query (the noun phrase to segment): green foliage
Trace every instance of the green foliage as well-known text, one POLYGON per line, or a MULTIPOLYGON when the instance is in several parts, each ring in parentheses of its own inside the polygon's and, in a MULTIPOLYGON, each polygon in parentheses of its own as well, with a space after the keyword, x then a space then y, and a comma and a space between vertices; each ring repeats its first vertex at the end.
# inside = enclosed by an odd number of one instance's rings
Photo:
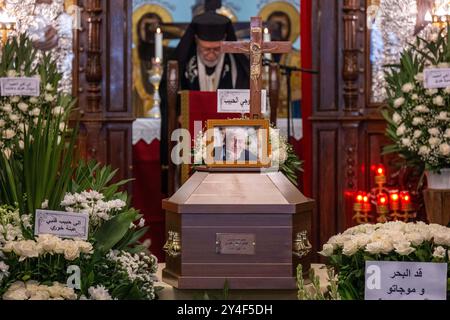
POLYGON ((384 147, 384 153, 396 153, 400 155, 406 165, 438 172, 441 168, 450 167, 450 158, 438 150, 440 145, 431 144, 428 139, 432 137, 428 132, 428 128, 438 128, 442 131, 439 136, 441 143, 449 143, 448 138, 444 134, 449 125, 443 120, 436 120, 439 113, 444 111, 449 113, 450 99, 447 89, 437 89, 435 94, 423 87, 423 82, 420 78, 425 68, 440 66, 443 62, 446 66, 450 61, 450 26, 439 31, 435 40, 428 40, 417 36, 415 43, 411 43, 402 53, 398 63, 385 66, 385 75, 387 99, 388 104, 382 108, 381 113, 387 124, 386 135, 394 144, 384 147), (434 100, 435 96, 443 99, 444 105, 437 105, 434 100), (419 106, 423 106, 429 109, 428 113, 415 110, 419 106), (412 122, 414 118, 424 118, 424 122, 420 124, 412 122), (412 84, 412 91, 403 90, 404 84, 412 84), (402 134, 397 132, 401 124, 406 128, 406 132, 402 134), (421 147, 429 147, 429 152, 419 152, 421 147), (421 136, 414 135, 415 131, 421 131, 421 136), (401 98, 405 99, 403 103, 395 103, 401 98), (399 120, 393 121, 394 113, 399 120), (405 138, 408 142, 401 140, 405 138))
POLYGON ((287 144, 287 157, 285 162, 280 165, 280 170, 294 185, 298 186, 298 179, 300 172, 303 172, 302 166, 303 162, 299 159, 292 146, 293 145, 287 144))
POLYGON ((299 300, 340 300, 336 278, 334 274, 334 270, 331 268, 327 268, 328 283, 327 288, 324 293, 321 287, 320 278, 316 276, 313 268, 310 268, 309 273, 309 279, 311 280, 311 284, 308 288, 305 284, 303 276, 303 269, 301 264, 297 264, 296 275, 298 291, 297 295, 299 300))

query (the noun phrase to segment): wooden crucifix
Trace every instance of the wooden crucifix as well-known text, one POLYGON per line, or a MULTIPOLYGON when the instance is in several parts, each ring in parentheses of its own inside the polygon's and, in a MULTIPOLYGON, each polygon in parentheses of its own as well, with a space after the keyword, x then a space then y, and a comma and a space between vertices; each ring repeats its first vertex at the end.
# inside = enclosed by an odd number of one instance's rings
POLYGON ((250 25, 250 42, 246 41, 221 41, 221 52, 226 53, 241 53, 250 55, 250 118, 261 118, 261 100, 262 78, 262 58, 264 53, 286 53, 290 51, 292 46, 291 42, 287 41, 283 41, 263 42, 263 34, 261 17, 252 17, 250 25))

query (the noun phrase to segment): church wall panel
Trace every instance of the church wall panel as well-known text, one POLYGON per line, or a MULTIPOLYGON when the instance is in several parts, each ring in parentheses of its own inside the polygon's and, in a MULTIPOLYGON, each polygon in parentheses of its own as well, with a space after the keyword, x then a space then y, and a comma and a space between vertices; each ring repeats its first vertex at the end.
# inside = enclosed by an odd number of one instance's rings
POLYGON ((327 90, 325 93, 321 87, 318 104, 313 113, 314 116, 321 112, 329 115, 339 110, 336 98, 338 95, 338 85, 336 75, 339 71, 339 58, 340 54, 337 47, 338 37, 337 18, 336 20, 338 2, 334 1, 316 1, 317 6, 312 12, 320 13, 318 21, 321 36, 320 39, 313 37, 314 42, 320 41, 319 50, 319 55, 320 59, 316 62, 320 71, 319 78, 320 83, 327 82, 327 90))
POLYGON ((132 134, 132 128, 131 124, 127 123, 108 123, 106 127, 106 131, 107 157, 106 161, 114 168, 119 169, 117 176, 124 178, 131 178, 130 172, 132 161, 131 154, 131 150, 127 148, 128 142, 131 138, 132 134))
POLYGON ((105 81, 103 83, 105 95, 106 107, 107 116, 113 117, 128 116, 132 115, 131 104, 131 89, 132 79, 130 58, 131 60, 131 48, 128 43, 131 43, 131 28, 126 27, 131 24, 131 5, 130 1, 114 0, 116 1, 108 1, 104 2, 105 12, 104 31, 106 34, 103 39, 105 54, 103 58, 105 68, 103 69, 105 81))
MULTIPOLYGON (((73 94, 77 96, 77 109, 74 113, 73 120, 79 120, 81 128, 78 146, 80 154, 83 158, 94 159, 119 169, 116 179, 123 179, 131 177, 132 164, 131 159, 131 126, 134 119, 131 107, 131 83, 132 79, 131 68, 131 18, 132 2, 125 0, 113 0, 109 1, 93 0, 87 1, 79 0, 74 3, 82 8, 81 29, 75 32, 74 39, 74 75, 73 94)), ((131 183, 126 187, 131 191, 131 183)))
POLYGON ((317 123, 313 124, 313 178, 314 182, 313 187, 314 198, 317 204, 313 219, 314 246, 318 248, 321 244, 337 231, 337 220, 338 206, 337 199, 338 195, 336 191, 337 187, 338 165, 338 146, 339 128, 334 124, 326 122, 324 123, 317 123))

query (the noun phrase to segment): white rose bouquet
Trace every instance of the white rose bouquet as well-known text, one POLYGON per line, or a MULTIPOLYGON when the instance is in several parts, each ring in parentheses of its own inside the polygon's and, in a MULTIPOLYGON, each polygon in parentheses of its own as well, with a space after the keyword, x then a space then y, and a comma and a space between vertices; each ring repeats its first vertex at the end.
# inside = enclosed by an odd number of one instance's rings
MULTIPOLYGON (((429 262, 449 262, 450 234, 450 228, 436 224, 426 224, 422 222, 412 223, 395 222, 359 225, 348 229, 344 232, 330 238, 327 243, 323 245, 323 249, 320 254, 329 258, 331 264, 338 272, 338 287, 340 296, 344 299, 364 299, 364 271, 365 261, 406 261, 429 262)), ((450 276, 450 266, 447 274, 450 276)))
POLYGON ((450 68, 450 46, 447 35, 449 31, 444 29, 437 33, 432 35, 429 41, 417 36, 416 43, 402 53, 399 64, 387 66, 386 76, 388 101, 389 106, 383 111, 383 116, 388 121, 387 134, 395 144, 386 148, 386 152, 398 152, 411 164, 421 164, 426 170, 435 171, 450 167, 450 87, 434 89, 425 89, 424 84, 424 68, 450 68))
POLYGON ((75 161, 75 145, 77 130, 68 128, 67 119, 75 99, 56 91, 61 75, 57 73, 56 64, 49 55, 44 54, 42 60, 35 61, 35 52, 29 39, 22 36, 9 42, 4 47, 0 62, 0 76, 28 76, 39 75, 41 80, 41 96, 28 98, 12 97, 0 97, 0 132, 1 138, 0 153, 0 299, 42 300, 49 299, 93 299, 98 300, 121 299, 153 299, 156 295, 153 284, 157 266, 157 259, 138 241, 148 231, 141 214, 129 206, 129 199, 126 193, 119 190, 128 180, 112 183, 116 171, 108 166, 103 167, 95 162, 75 161), (47 209, 81 213, 89 217, 89 239, 64 239, 48 234, 34 235, 34 218, 36 209, 47 209), (68 271, 69 266, 79 267, 79 287, 69 288, 68 271), (117 252, 116 259, 111 258, 110 251, 117 252))

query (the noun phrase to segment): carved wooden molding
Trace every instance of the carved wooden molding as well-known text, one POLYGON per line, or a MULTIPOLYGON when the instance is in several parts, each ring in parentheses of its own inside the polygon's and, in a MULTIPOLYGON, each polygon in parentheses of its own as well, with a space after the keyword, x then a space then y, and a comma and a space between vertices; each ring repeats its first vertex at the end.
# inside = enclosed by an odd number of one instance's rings
POLYGON ((359 69, 358 65, 359 51, 357 48, 357 24, 359 19, 358 12, 360 9, 360 0, 345 0, 343 8, 344 31, 343 64, 343 74, 344 84, 343 88, 344 92, 344 111, 357 111, 358 107, 358 91, 359 69))
POLYGON ((87 111, 96 113, 101 111, 101 87, 102 77, 101 54, 101 36, 100 31, 102 19, 101 15, 102 11, 101 0, 86 0, 86 4, 85 8, 88 14, 88 36, 86 74, 86 80, 88 84, 87 93, 87 111))
POLYGON ((177 116, 176 112, 177 108, 177 101, 179 86, 179 72, 178 61, 170 60, 167 66, 167 97, 168 101, 167 106, 168 107, 167 114, 168 124, 167 128, 168 132, 168 140, 169 144, 168 153, 168 194, 171 195, 175 192, 175 166, 171 160, 171 153, 173 145, 170 138, 172 133, 177 127, 177 116))
POLYGON ((280 80, 279 73, 279 69, 278 64, 274 63, 270 63, 269 70, 269 90, 270 96, 269 94, 270 106, 270 119, 271 123, 276 124, 279 98, 279 84, 280 80))

